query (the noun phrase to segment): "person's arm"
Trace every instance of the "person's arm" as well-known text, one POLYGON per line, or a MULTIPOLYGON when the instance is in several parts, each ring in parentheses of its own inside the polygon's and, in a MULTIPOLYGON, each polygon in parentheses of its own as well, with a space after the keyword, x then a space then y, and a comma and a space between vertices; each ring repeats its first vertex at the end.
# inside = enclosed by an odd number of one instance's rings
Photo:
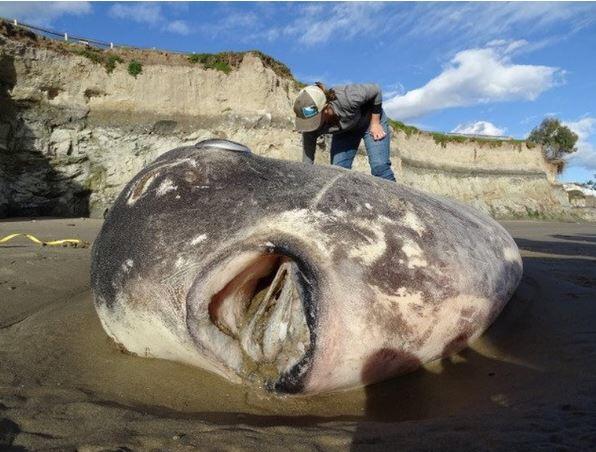
POLYGON ((317 136, 315 133, 303 133, 302 135, 303 151, 303 155, 302 162, 307 163, 314 164, 316 148, 316 144, 317 136))
POLYGON ((369 131, 374 140, 382 140, 386 135, 380 121, 382 110, 382 91, 379 85, 375 84, 364 85, 366 93, 365 97, 368 101, 372 100, 373 104, 370 124, 369 131))
POLYGON ((347 85, 347 92, 346 92, 352 108, 360 108, 365 104, 372 104, 372 112, 380 115, 382 108, 382 90, 378 84, 354 84, 352 85, 347 85))
POLYGON ((366 84, 362 86, 366 87, 365 88, 366 94, 365 96, 368 101, 372 100, 373 104, 373 113, 381 114, 382 102, 382 90, 378 84, 366 84))
POLYGON ((371 119, 369 127, 369 131, 374 140, 379 140, 384 138, 386 134, 382 126, 380 121, 382 110, 382 90, 378 84, 354 84, 349 86, 348 84, 346 92, 350 104, 349 109, 355 111, 362 108, 363 105, 368 104, 372 104, 372 110, 371 119))
POLYGON ((381 124, 380 120, 381 114, 379 113, 372 113, 371 118, 369 129, 371 135, 375 141, 383 139, 386 135, 386 134, 381 124))

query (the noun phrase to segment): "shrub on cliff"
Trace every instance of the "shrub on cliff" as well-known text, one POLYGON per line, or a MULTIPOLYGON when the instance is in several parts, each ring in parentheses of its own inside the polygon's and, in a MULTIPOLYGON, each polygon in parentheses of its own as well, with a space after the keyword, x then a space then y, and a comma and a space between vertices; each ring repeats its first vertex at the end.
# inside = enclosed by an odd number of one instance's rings
POLYGON ((193 64, 199 63, 202 64, 205 69, 213 69, 224 72, 225 74, 229 74, 231 72, 232 68, 230 64, 234 59, 238 59, 240 53, 228 52, 224 52, 216 54, 207 54, 203 53, 188 55, 188 61, 193 64))
POLYGON ((187 55, 187 59, 190 63, 195 64, 200 63, 205 69, 213 69, 221 71, 227 74, 233 70, 238 68, 243 59, 247 53, 251 53, 260 58, 264 66, 272 69, 274 73, 283 78, 292 79, 298 88, 307 86, 295 80, 289 68, 284 64, 258 50, 250 50, 246 52, 222 52, 214 54, 204 53, 195 53, 187 55))
POLYGON ((142 64, 135 60, 133 60, 129 63, 128 68, 128 73, 136 78, 141 72, 142 74, 142 64))
POLYGON ((75 53, 88 59, 97 64, 102 64, 103 62, 103 56, 100 50, 95 48, 84 48, 80 49, 77 49, 75 53))
POLYGON ((553 161, 558 164, 558 171, 562 172, 565 162, 562 158, 565 155, 577 151, 575 145, 578 139, 578 135, 571 131, 568 127, 564 125, 556 118, 549 117, 544 119, 540 125, 533 129, 528 137, 528 141, 542 145, 544 155, 548 161, 553 161))
POLYGON ((117 55, 109 55, 107 59, 105 64, 106 70, 108 74, 112 73, 115 68, 117 63, 122 63, 123 59, 117 55))
POLYGON ((99 49, 91 47, 86 47, 82 48, 76 48, 73 50, 75 54, 82 56, 89 59, 93 62, 104 66, 108 74, 112 73, 118 63, 122 63, 123 59, 119 56, 114 54, 107 53, 99 49))

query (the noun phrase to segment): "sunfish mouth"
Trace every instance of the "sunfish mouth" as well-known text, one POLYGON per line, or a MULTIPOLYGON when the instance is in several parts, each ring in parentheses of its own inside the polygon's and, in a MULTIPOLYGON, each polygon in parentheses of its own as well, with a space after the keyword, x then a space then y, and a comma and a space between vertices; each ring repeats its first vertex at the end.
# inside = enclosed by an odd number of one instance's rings
POLYGON ((209 267, 207 276, 200 275, 189 292, 187 300, 187 325, 190 333, 199 348, 208 351, 220 373, 228 375, 231 371, 241 378, 280 392, 298 392, 302 377, 307 370, 314 344, 314 330, 312 310, 312 286, 296 258, 279 249, 266 248, 258 251, 248 251, 223 260, 209 267))

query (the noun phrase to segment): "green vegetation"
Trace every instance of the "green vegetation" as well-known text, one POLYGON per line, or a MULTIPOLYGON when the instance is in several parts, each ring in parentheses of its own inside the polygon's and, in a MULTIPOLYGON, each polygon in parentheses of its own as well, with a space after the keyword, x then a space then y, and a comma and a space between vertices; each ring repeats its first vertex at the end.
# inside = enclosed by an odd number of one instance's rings
POLYGON ((193 64, 200 63, 206 69, 213 69, 221 71, 228 75, 232 69, 231 62, 236 58, 236 53, 230 52, 221 52, 223 53, 211 54, 202 53, 198 54, 193 54, 188 56, 188 61, 193 64))
POLYGON ((85 57, 89 59, 93 62, 97 64, 103 64, 104 60, 103 54, 100 49, 94 48, 82 48, 84 49, 79 49, 75 51, 76 54, 85 57))
POLYGON ((453 143, 464 143, 476 138, 470 138, 462 136, 454 135, 449 135, 444 133, 438 132, 431 132, 431 134, 435 143, 440 144, 442 147, 446 147, 448 143, 452 142, 453 143))
POLYGON ((576 144, 579 136, 573 132, 566 126, 562 125, 558 119, 553 117, 549 117, 544 119, 540 125, 533 129, 528 137, 528 141, 533 143, 542 145, 543 152, 546 159, 557 164, 557 170, 560 174, 564 169, 565 163, 563 156, 577 151, 576 144))
POLYGON ((108 53, 100 49, 92 47, 86 47, 84 48, 79 48, 74 51, 75 54, 85 57, 97 64, 103 65, 108 74, 112 73, 118 63, 122 63, 123 59, 119 56, 114 54, 108 53))
POLYGON ((498 147, 507 144, 517 144, 520 150, 525 142, 525 140, 497 140, 489 138, 476 137, 472 137, 448 134, 440 132, 429 132, 423 131, 413 126, 407 125, 400 121, 392 120, 388 120, 393 129, 397 131, 402 131, 408 137, 419 134, 430 134, 435 142, 443 147, 446 147, 448 143, 467 143, 465 142, 476 143, 493 147, 498 147))
POLYGON ((418 128, 404 124, 403 122, 389 119, 391 120, 389 120, 390 125, 395 129, 393 130, 399 130, 403 131, 406 135, 408 137, 409 137, 414 134, 420 134, 421 132, 418 128))
POLYGON ((128 68, 128 73, 136 78, 141 72, 142 74, 142 64, 135 60, 133 60, 129 63, 128 68))
POLYGON ((226 75, 230 73, 232 69, 229 64, 225 62, 217 61, 218 62, 209 63, 205 64, 205 68, 208 69, 214 69, 225 73, 226 75))
MULTIPOLYGON (((238 68, 246 54, 251 53, 260 59, 265 67, 272 69, 275 74, 282 78, 290 79, 298 89, 305 87, 306 85, 296 80, 287 66, 282 63, 258 50, 254 50, 243 52, 222 52, 213 54, 207 53, 201 53, 191 54, 186 56, 187 61, 193 64, 200 64, 206 69, 213 69, 228 74, 233 70, 238 68)), ((70 51, 74 53, 85 57, 97 64, 103 65, 106 69, 107 73, 112 73, 119 63, 124 63, 123 59, 110 51, 88 46, 83 47, 77 44, 72 44, 70 51)), ((142 64, 136 60, 130 60, 128 67, 128 72, 135 77, 142 72, 142 64)), ((119 46, 121 51, 125 50, 133 53, 136 49, 119 46)))
POLYGON ((255 54, 261 59, 261 60, 265 66, 270 68, 279 76, 285 78, 289 78, 295 80, 293 75, 290 69, 284 64, 275 59, 270 56, 263 53, 257 50, 254 50, 249 52, 255 54))
POLYGON ((447 143, 476 143, 480 145, 484 145, 492 148, 496 148, 507 144, 516 145, 521 152, 522 146, 525 142, 525 140, 508 139, 508 140, 497 139, 477 137, 470 137, 458 135, 454 135, 437 132, 431 132, 432 135, 435 142, 443 147, 446 147, 447 143))
POLYGON ((542 219, 546 219, 544 213, 526 206, 526 211, 527 213, 526 218, 535 219, 535 220, 542 219))
POLYGON ((205 58, 203 56, 207 54, 195 54, 193 53, 187 57, 188 61, 193 64, 200 63, 202 63, 205 58))
POLYGON ((271 57, 257 50, 243 52, 222 52, 214 54, 204 53, 196 53, 187 56, 188 61, 193 64, 200 64, 207 69, 213 69, 221 71, 227 74, 233 70, 238 68, 244 57, 247 53, 251 53, 260 58, 264 66, 272 69, 277 76, 294 80, 298 87, 302 87, 307 86, 295 80, 290 70, 287 66, 271 57))
POLYGON ((105 64, 106 70, 108 74, 112 73, 115 68, 117 63, 123 63, 123 59, 117 55, 109 55, 105 64))

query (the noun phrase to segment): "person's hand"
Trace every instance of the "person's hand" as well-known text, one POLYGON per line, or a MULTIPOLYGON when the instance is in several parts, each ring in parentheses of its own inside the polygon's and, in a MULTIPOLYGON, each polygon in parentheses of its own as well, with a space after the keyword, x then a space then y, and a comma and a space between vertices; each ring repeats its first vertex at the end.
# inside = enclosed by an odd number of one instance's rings
POLYGON ((370 125, 370 130, 369 130, 371 137, 372 135, 373 140, 377 141, 383 139, 386 135, 385 131, 380 123, 374 123, 370 125))

